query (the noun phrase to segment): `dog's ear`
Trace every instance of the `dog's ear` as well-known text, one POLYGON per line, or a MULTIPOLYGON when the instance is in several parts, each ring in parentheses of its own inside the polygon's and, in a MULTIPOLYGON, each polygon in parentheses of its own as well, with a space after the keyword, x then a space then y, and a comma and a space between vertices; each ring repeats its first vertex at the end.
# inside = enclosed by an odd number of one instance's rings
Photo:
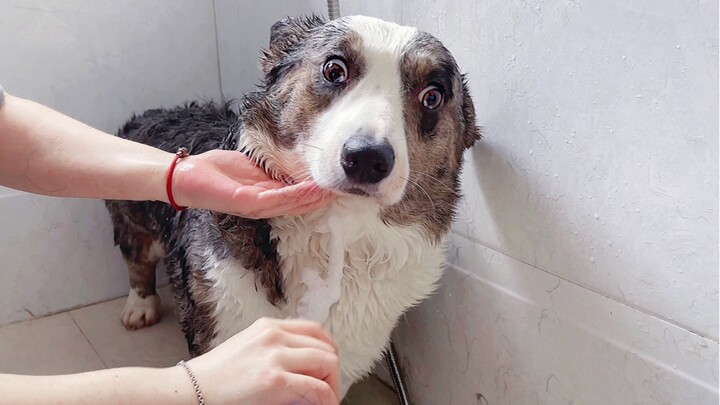
POLYGON ((274 82, 287 66, 287 61, 284 61, 285 57, 290 51, 307 38, 310 32, 315 28, 325 24, 325 20, 316 15, 306 17, 289 17, 277 22, 271 27, 270 34, 270 42, 268 48, 263 50, 260 63, 264 75, 267 83, 274 82))
POLYGON ((461 107, 465 130, 463 134, 463 139, 465 148, 470 148, 482 137, 481 128, 477 126, 474 105, 468 89, 466 76, 463 73, 462 78, 462 102, 461 107))

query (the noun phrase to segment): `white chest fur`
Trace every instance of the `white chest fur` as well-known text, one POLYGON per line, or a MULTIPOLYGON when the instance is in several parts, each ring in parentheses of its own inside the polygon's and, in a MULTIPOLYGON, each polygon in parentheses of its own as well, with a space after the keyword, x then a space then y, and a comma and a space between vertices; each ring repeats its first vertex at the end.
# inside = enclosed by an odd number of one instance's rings
POLYGON ((360 200, 350 199, 339 201, 331 208, 335 219, 333 236, 342 240, 332 240, 326 211, 293 218, 280 218, 272 220, 273 236, 278 239, 277 247, 283 270, 285 292, 289 303, 281 310, 266 302, 264 291, 256 292, 252 274, 239 268, 240 264, 232 259, 214 263, 208 275, 215 283, 217 337, 213 344, 218 344, 249 325, 259 317, 295 317, 320 297, 307 280, 323 281, 327 289, 322 297, 330 310, 324 323, 340 347, 343 386, 370 372, 372 365, 381 355, 394 325, 403 312, 430 294, 439 278, 444 258, 444 247, 431 242, 417 229, 384 224, 378 217, 378 208, 360 200), (342 278, 329 272, 333 244, 342 243, 342 278), (328 295, 337 293, 339 299, 325 299, 328 295))

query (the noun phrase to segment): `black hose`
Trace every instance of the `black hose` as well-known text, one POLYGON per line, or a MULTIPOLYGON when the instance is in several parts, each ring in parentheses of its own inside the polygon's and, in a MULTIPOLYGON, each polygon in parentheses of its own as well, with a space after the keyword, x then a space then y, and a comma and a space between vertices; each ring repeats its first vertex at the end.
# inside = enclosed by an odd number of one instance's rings
POLYGON ((386 353, 386 360, 393 383, 400 405, 410 405, 407 390, 403 379, 394 345, 392 341, 386 353))
POLYGON ((336 19, 340 17, 340 11, 339 0, 329 0, 327 1, 328 9, 328 15, 331 20, 332 20, 336 19))

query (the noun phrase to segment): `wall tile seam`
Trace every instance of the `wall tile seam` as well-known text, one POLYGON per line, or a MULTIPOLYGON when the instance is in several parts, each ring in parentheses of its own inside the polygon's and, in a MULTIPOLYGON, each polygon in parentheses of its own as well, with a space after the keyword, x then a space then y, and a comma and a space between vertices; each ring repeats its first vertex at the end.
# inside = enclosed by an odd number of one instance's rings
MULTIPOLYGON (((646 362, 677 376, 691 382, 717 396, 718 392, 717 385, 710 384, 683 370, 676 368, 668 363, 664 363, 656 358, 652 355, 632 347, 628 341, 607 339, 599 335, 596 337, 607 343, 611 344, 619 349, 629 353, 634 353, 646 362)), ((475 273, 459 266, 451 265, 447 269, 460 273, 464 279, 467 277, 474 277, 484 284, 485 280, 475 273)), ((489 283, 489 288, 497 288, 489 283)), ((712 342, 717 349, 718 343, 712 342)), ((712 361, 713 357, 706 360, 712 361)), ((710 340, 706 338, 700 337, 703 339, 710 340)))
MULTIPOLYGON (((472 243, 493 251, 506 257, 520 262, 554 277, 583 289, 636 311, 657 320, 679 328, 716 344, 720 343, 717 337, 709 336, 702 332, 682 323, 674 321, 635 304, 627 302, 593 288, 556 274, 550 271, 515 256, 501 249, 458 231, 453 230, 452 233, 457 236, 463 238, 472 243)), ((477 275, 472 269, 466 269, 453 263, 449 263, 447 268, 457 268, 472 274, 477 275)))
POLYGON ((212 0, 213 22, 214 34, 216 57, 216 66, 218 78, 218 89, 220 98, 220 102, 224 104, 226 100, 225 94, 223 90, 222 79, 221 59, 221 55, 219 43, 218 26, 217 17, 216 0, 212 0))

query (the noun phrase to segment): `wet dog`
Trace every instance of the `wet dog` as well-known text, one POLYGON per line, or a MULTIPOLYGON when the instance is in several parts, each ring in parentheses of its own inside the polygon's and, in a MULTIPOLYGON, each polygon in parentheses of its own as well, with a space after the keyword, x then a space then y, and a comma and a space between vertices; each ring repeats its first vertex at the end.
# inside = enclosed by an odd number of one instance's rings
POLYGON ((128 121, 118 135, 173 152, 180 146, 189 147, 192 154, 214 149, 236 150, 250 157, 271 176, 290 183, 309 179, 339 195, 330 207, 303 216, 253 220, 195 208, 178 213, 162 202, 107 201, 114 225, 115 239, 129 265, 131 289, 122 319, 127 328, 139 328, 157 322, 159 301, 155 291, 155 267, 160 262, 170 274, 183 328, 192 354, 204 353, 262 317, 283 318, 315 314, 339 344, 343 391, 368 372, 381 356, 399 316, 432 293, 440 277, 445 257, 444 245, 460 196, 459 176, 465 151, 480 138, 472 102, 464 78, 448 50, 435 38, 416 29, 357 15, 328 22, 316 17, 285 19, 272 26, 270 44, 260 59, 264 78, 258 91, 246 95, 237 114, 228 106, 195 103, 169 110, 151 110, 128 121), (336 275, 337 285, 328 287, 327 280, 336 275))

